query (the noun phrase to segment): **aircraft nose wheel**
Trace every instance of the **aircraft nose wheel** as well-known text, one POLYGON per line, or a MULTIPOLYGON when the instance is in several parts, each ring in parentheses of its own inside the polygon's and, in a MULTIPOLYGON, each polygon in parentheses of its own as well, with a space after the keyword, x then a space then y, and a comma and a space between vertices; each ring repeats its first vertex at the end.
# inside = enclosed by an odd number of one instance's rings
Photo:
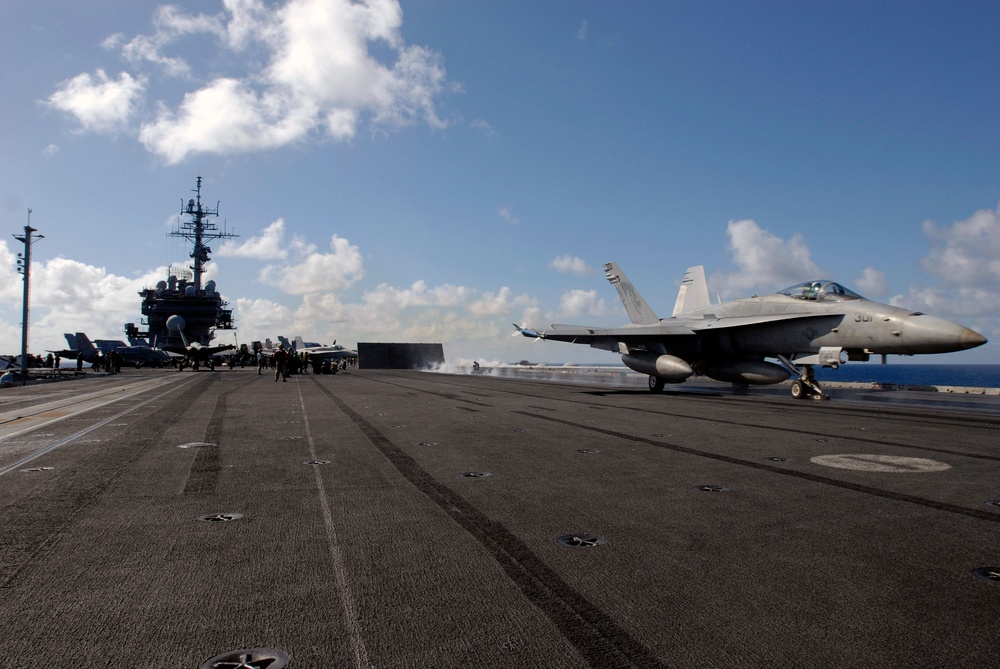
POLYGON ((793 381, 790 389, 791 395, 794 399, 802 399, 809 398, 817 400, 828 400, 830 396, 818 388, 814 389, 801 379, 793 381))
POLYGON ((794 380, 791 386, 791 396, 795 399, 802 399, 808 394, 807 389, 804 383, 800 380, 794 380))

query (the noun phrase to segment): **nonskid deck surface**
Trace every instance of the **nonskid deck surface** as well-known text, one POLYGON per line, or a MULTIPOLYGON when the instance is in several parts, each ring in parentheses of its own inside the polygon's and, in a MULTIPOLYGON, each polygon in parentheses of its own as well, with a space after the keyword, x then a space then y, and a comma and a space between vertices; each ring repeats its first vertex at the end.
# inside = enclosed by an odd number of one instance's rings
POLYGON ((1000 420, 990 405, 952 409, 834 397, 830 402, 802 402, 777 394, 730 395, 722 385, 656 395, 634 389, 409 372, 357 370, 333 376, 296 375, 284 383, 240 369, 209 372, 129 371, 117 377, 5 390, 0 397, 0 660, 2 669, 59 666, 201 667, 208 659, 239 649, 264 648, 289 656, 288 667, 615 667, 990 666, 1000 649, 995 623, 1000 606, 1000 540, 1000 488, 1000 420))

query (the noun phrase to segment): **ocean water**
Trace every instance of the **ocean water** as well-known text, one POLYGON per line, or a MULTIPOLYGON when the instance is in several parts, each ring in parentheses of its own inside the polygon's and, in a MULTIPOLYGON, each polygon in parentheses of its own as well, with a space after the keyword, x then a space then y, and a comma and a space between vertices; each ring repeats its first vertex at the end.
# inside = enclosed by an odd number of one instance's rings
POLYGON ((889 383, 903 385, 955 386, 979 388, 1000 388, 1000 365, 944 364, 905 364, 847 363, 836 369, 828 369, 816 368, 815 374, 818 381, 869 382, 889 383))

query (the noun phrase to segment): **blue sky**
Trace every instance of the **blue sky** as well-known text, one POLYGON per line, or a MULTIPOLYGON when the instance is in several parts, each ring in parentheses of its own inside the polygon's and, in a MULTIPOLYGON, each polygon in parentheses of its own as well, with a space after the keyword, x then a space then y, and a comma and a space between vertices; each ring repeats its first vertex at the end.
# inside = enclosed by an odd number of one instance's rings
MULTIPOLYGON (((45 238, 32 248, 31 351, 62 348, 62 332, 84 330, 93 338, 120 338, 123 323, 140 319, 138 292, 186 261, 187 246, 167 235, 200 174, 206 202, 220 202, 219 224, 241 237, 214 245, 210 275, 235 311, 239 342, 284 334, 319 341, 441 341, 450 361, 616 361, 608 352, 510 337, 510 322, 617 325, 628 321, 600 266, 615 259, 661 316, 669 314, 685 268, 704 263, 711 293, 734 299, 819 277, 836 279, 868 297, 954 319, 1000 341, 1000 163, 998 3, 992 2, 539 2, 291 0, 280 4, 249 0, 154 3, 9 0, 0 9, 2 60, 0 218, 0 353, 19 352, 22 283, 13 269, 27 215, 45 238)), ((1000 363, 992 342, 977 350, 917 362, 1000 363)))

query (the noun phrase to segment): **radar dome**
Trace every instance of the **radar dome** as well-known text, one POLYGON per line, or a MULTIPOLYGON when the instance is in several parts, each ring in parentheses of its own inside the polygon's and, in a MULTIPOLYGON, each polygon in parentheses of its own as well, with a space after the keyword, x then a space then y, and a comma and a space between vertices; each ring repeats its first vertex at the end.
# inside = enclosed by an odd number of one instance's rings
POLYGON ((184 330, 186 324, 183 317, 175 314, 168 318, 166 324, 169 331, 174 331, 179 332, 184 330))
POLYGON ((160 280, 156 285, 156 290, 161 292, 167 289, 167 282, 160 280))
POLYGON ((216 282, 213 280, 209 280, 205 285, 205 291, 209 293, 214 293, 216 289, 216 282))
POLYGON ((196 294, 196 290, 194 286, 190 285, 185 288, 185 295, 189 297, 194 297, 196 294))

